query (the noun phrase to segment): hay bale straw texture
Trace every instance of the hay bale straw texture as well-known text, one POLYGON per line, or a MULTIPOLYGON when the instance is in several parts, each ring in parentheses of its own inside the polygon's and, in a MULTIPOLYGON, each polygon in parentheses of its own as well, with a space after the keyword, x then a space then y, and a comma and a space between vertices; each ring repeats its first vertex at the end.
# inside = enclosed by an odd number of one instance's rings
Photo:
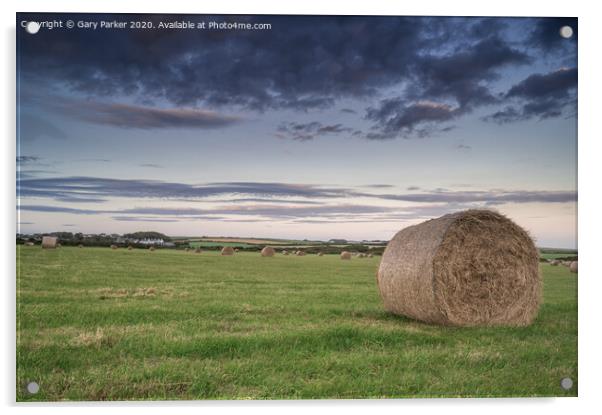
POLYGON ((273 257, 275 254, 275 249, 269 246, 265 246, 261 251, 261 256, 264 257, 273 257))
POLYGON ((559 265, 559 261, 555 260, 551 260, 550 263, 551 266, 557 266, 559 265))
POLYGON ((345 260, 351 260, 352 256, 352 254, 350 252, 346 251, 342 251, 340 255, 340 259, 345 260))
POLYGON ((234 255, 234 249, 230 246, 224 246, 221 251, 221 255, 225 256, 229 256, 234 255))
POLYGON ((576 261, 572 261, 569 266, 570 272, 575 273, 579 272, 578 271, 578 262, 576 261))
POLYGON ((43 249, 55 249, 57 246, 58 241, 57 237, 49 236, 43 236, 41 245, 43 249))
POLYGON ((385 249, 377 275, 377 282, 386 311, 431 323, 455 326, 524 326, 530 324, 536 317, 541 299, 541 282, 538 265, 539 258, 537 249, 526 231, 499 213, 487 210, 470 210, 447 215, 403 229, 394 236, 385 249))

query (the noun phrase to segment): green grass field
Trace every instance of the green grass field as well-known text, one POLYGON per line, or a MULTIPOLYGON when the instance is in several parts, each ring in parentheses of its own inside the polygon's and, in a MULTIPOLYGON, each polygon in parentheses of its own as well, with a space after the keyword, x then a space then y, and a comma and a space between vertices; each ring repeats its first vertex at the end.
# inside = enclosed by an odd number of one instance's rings
POLYGON ((577 396, 577 277, 566 268, 541 265, 544 278, 544 303, 534 325, 524 328, 454 328, 431 326, 383 312, 375 282, 375 273, 380 257, 342 261, 336 256, 280 256, 265 259, 252 252, 224 258, 213 252, 198 254, 172 250, 111 250, 107 248, 63 248, 55 250, 18 246, 17 315, 17 400, 22 401, 54 400, 263 399, 531 396, 577 396), (576 384, 568 392, 559 387, 562 377, 571 377, 576 384), (35 380, 40 386, 39 394, 28 395, 24 385, 35 380))

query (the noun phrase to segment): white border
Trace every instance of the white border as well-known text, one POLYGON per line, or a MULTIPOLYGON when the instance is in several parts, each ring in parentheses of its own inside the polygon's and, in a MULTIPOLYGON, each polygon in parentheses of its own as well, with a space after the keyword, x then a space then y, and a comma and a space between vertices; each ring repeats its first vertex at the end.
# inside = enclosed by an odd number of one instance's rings
POLYGON ((0 376, 0 401, 8 413, 37 410, 47 413, 80 413, 83 404, 90 413, 104 413, 108 408, 116 414, 143 412, 152 414, 175 410, 180 413, 213 412, 219 410, 243 410, 252 414, 280 413, 284 410, 290 413, 323 412, 341 409, 349 413, 364 413, 368 407, 376 407, 381 414, 416 410, 449 414, 492 413, 507 414, 521 409, 565 414, 570 411, 590 411, 597 406, 601 371, 600 363, 599 294, 602 290, 601 277, 593 267, 600 249, 600 189, 601 140, 599 96, 602 96, 599 77, 602 72, 599 49, 602 38, 600 19, 593 2, 507 0, 496 2, 462 0, 446 1, 412 1, 372 0, 362 2, 309 0, 294 4, 290 2, 257 0, 249 1, 212 0, 197 2, 174 0, 152 3, 147 0, 112 1, 62 1, 22 0, 0 2, 3 40, 2 44, 2 90, 6 93, 0 105, 4 130, 1 175, 3 200, 1 262, 4 266, 1 307, 4 336, 2 343, 2 372, 0 376), (25 405, 14 403, 15 345, 15 248, 14 237, 16 230, 15 189, 15 16, 16 11, 171 13, 280 14, 452 15, 463 16, 485 15, 500 16, 579 16, 579 250, 580 257, 579 306, 579 398, 545 399, 467 399, 347 401, 191 402, 25 405))

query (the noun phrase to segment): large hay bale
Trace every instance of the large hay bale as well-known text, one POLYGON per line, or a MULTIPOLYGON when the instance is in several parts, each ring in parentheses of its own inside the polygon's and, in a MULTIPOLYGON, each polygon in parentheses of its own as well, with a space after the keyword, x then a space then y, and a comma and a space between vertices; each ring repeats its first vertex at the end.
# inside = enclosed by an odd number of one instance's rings
POLYGON ((578 261, 572 261, 570 264, 569 268, 570 272, 575 273, 579 272, 578 271, 578 261))
POLYGON ((559 261, 558 260, 554 260, 554 259, 550 261, 550 265, 553 266, 557 266, 559 265, 559 261))
POLYGON ((43 236, 41 245, 43 249, 54 249, 57 247, 58 239, 57 237, 49 236, 43 236))
POLYGON ((275 254, 275 249, 269 246, 265 246, 261 251, 261 256, 264 257, 273 257, 275 254))
POLYGON ((345 260, 351 260, 352 256, 352 254, 350 252, 346 251, 342 251, 340 255, 340 259, 345 260))
POLYGON ((225 256, 229 256, 234 255, 234 249, 230 246, 224 246, 221 251, 221 255, 225 256))
POLYGON ((445 216, 403 229, 394 236, 385 249, 377 275, 378 286, 386 310, 415 319, 436 324, 461 326, 494 325, 523 326, 530 324, 537 314, 541 298, 541 281, 538 269, 539 258, 537 249, 527 232, 501 214, 487 210, 470 210, 445 216))

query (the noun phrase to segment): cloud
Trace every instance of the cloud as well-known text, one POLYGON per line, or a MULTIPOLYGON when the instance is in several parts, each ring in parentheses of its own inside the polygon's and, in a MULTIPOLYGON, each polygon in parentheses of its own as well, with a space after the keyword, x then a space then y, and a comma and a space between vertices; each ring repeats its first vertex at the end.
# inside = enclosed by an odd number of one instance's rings
POLYGON ((459 144, 455 146, 456 149, 462 151, 469 151, 473 148, 471 146, 463 144, 459 144))
POLYGON ((216 113, 216 112, 190 108, 172 108, 166 109, 125 104, 74 100, 63 98, 58 98, 53 105, 54 109, 73 118, 90 123, 126 128, 147 129, 176 128, 198 128, 207 129, 223 127, 239 122, 240 118, 216 113))
POLYGON ((163 166, 158 164, 150 163, 142 163, 144 164, 139 164, 140 167, 152 168, 161 169, 165 167, 163 166))
POLYGON ((366 119, 376 122, 377 128, 377 132, 369 133, 365 137, 369 139, 382 139, 395 138, 401 135, 407 137, 416 131, 417 126, 432 123, 439 123, 451 120, 458 115, 459 108, 454 108, 447 104, 428 101, 421 101, 407 105, 403 99, 398 98, 382 100, 379 106, 367 110, 366 119))
POLYGON ((341 133, 350 133, 354 130, 348 127, 344 127, 341 123, 326 125, 317 121, 312 122, 306 123, 289 122, 280 124, 276 134, 279 138, 287 138, 299 141, 310 141, 317 137, 327 135, 337 135, 341 133))
POLYGON ((150 198, 184 200, 190 200, 227 195, 248 195, 268 197, 301 197, 313 199, 342 197, 349 193, 349 189, 300 184, 249 182, 230 182, 199 184, 178 183, 155 180, 114 179, 94 177, 81 177, 23 178, 17 180, 17 190, 21 197, 51 198, 57 200, 66 200, 86 202, 92 200, 96 202, 108 198, 120 197, 125 198, 150 198))
POLYGON ((26 164, 36 162, 41 159, 39 158, 41 157, 33 156, 17 156, 16 159, 16 163, 19 164, 26 164))
POLYGON ((545 74, 533 74, 510 88, 505 95, 506 99, 518 101, 518 107, 510 105, 494 113, 483 118, 486 121, 491 121, 501 124, 535 118, 544 119, 558 117, 562 115, 566 109, 572 106, 576 109, 577 68, 562 68, 545 74))
POLYGON ((550 18, 546 17, 533 20, 533 29, 530 34, 529 39, 529 43, 535 47, 539 48, 547 53, 563 54, 567 54, 567 49, 576 52, 576 45, 578 37, 578 23, 577 18, 555 18, 557 17, 550 18), (560 36, 560 29, 564 26, 569 26, 573 29, 573 34, 571 38, 567 39, 560 36))
POLYGON ((409 202, 432 203, 484 203, 488 205, 495 205, 507 203, 564 203, 577 201, 577 193, 573 191, 507 191, 501 190, 479 191, 448 191, 444 189, 421 193, 395 194, 386 194, 374 195, 374 197, 385 199, 409 202))

